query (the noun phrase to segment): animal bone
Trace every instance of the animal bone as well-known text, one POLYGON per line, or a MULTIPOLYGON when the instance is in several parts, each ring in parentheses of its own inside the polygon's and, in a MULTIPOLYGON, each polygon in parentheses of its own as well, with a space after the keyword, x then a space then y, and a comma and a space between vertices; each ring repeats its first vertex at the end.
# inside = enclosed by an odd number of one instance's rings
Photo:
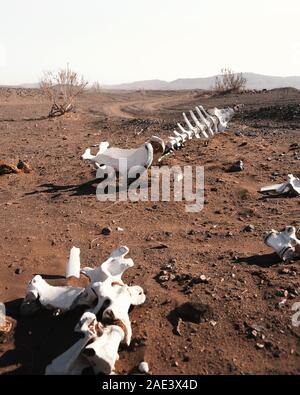
POLYGON ((223 132, 226 128, 228 123, 241 106, 236 106, 233 108, 220 109, 214 108, 206 111, 202 106, 196 106, 195 108, 198 118, 193 111, 188 111, 195 125, 194 127, 184 112, 183 116, 187 129, 186 129, 178 122, 179 131, 174 130, 174 136, 169 137, 169 141, 165 144, 163 140, 156 136, 152 136, 150 140, 137 149, 131 149, 109 148, 109 142, 100 142, 98 154, 92 155, 89 147, 80 158, 84 160, 89 160, 95 163, 96 167, 110 166, 116 171, 125 176, 131 168, 135 166, 147 169, 152 163, 160 162, 164 156, 168 155, 175 150, 181 148, 186 141, 194 137, 200 138, 200 135, 205 138, 213 137, 217 133, 223 132))
POLYGON ((28 286, 24 303, 33 302, 39 301, 40 304, 47 309, 53 309, 61 311, 62 313, 67 311, 75 307, 74 303, 78 298, 80 294, 84 292, 84 288, 77 287, 63 286, 52 286, 47 283, 40 275, 36 275, 30 282, 28 286))
POLYGON ((289 261, 294 259, 300 257, 300 240, 297 239, 296 234, 296 227, 288 226, 284 230, 280 232, 273 230, 266 235, 264 239, 265 243, 272 248, 273 248, 283 261, 289 261))
POLYGON ((80 249, 75 247, 72 247, 67 265, 66 266, 66 277, 67 279, 71 277, 81 278, 80 277, 80 249))
POLYGON ((300 179, 295 177, 291 174, 289 174, 288 177, 288 181, 287 183, 277 184, 272 185, 261 188, 260 192, 263 193, 267 193, 272 192, 276 194, 291 193, 295 195, 300 195, 300 179))
MULTIPOLYGON (((92 367, 95 373, 111 373, 118 357, 118 349, 121 341, 125 341, 128 346, 132 336, 132 332, 129 314, 130 305, 141 305, 146 299, 143 289, 138 286, 128 286, 123 283, 122 276, 126 270, 134 265, 132 259, 125 258, 129 251, 128 247, 124 246, 113 251, 108 259, 95 269, 89 267, 82 269, 81 273, 89 278, 90 282, 85 288, 70 286, 51 286, 37 274, 28 285, 25 301, 25 307, 34 303, 49 309, 53 309, 63 312, 73 309, 79 305, 86 305, 90 308, 82 317, 75 330, 85 335, 60 356, 53 360, 46 370, 46 374, 79 374, 87 367, 92 367), (102 318, 103 324, 97 321, 96 315, 103 307, 102 318)), ((70 252, 70 256, 66 268, 66 279, 80 278, 80 248, 73 247, 70 252)))
POLYGON ((139 305, 144 303, 146 298, 143 289, 138 286, 129 286, 114 282, 111 282, 111 278, 102 283, 95 283, 92 288, 98 299, 97 304, 93 310, 93 314, 97 314, 100 310, 105 302, 110 305, 103 311, 103 320, 109 322, 120 321, 126 326, 125 340, 127 345, 129 345, 131 341, 132 331, 128 312, 131 305, 139 305))
POLYGON ((145 168, 146 170, 152 163, 154 158, 157 153, 158 147, 160 142, 162 152, 164 148, 164 142, 158 138, 154 136, 152 142, 147 142, 140 147, 135 149, 108 148, 109 142, 101 143, 100 142, 99 151, 94 157, 91 153, 91 150, 88 148, 81 157, 84 160, 89 160, 95 163, 97 167, 108 166, 112 167, 116 171, 125 176, 128 172, 128 170, 136 166, 145 168))
POLYGON ((121 278, 124 272, 129 268, 134 266, 133 260, 130 258, 123 258, 128 254, 129 250, 127 246, 122 246, 112 252, 110 256, 106 261, 102 263, 100 267, 94 269, 87 267, 83 268, 81 271, 90 278, 91 283, 104 282, 107 278, 111 278, 111 281, 119 282, 123 283, 121 278))
POLYGON ((195 124, 195 126, 193 126, 187 117, 185 113, 183 113, 183 117, 188 129, 186 130, 179 122, 178 125, 180 132, 174 131, 174 136, 170 137, 163 155, 159 160, 160 161, 165 156, 169 154, 175 150, 173 149, 179 149, 186 140, 194 137, 199 138, 201 134, 205 138, 213 137, 217 133, 223 132, 226 128, 229 122, 235 114, 235 110, 239 110, 239 105, 234 108, 219 109, 215 108, 206 111, 202 106, 196 106, 195 109, 197 114, 199 118, 197 118, 194 112, 190 111, 191 117, 195 124))
POLYGON ((93 368, 95 374, 103 373, 106 374, 111 374, 114 369, 115 364, 119 357, 118 352, 119 346, 124 337, 124 331, 120 326, 116 325, 109 325, 111 326, 104 327, 102 335, 97 337, 94 341, 86 346, 82 352, 82 354, 90 364, 93 368))
POLYGON ((80 354, 86 345, 100 333, 104 330, 101 324, 97 322, 96 316, 89 312, 85 312, 81 318, 79 323, 75 326, 75 331, 83 333, 84 337, 77 341, 75 344, 62 354, 53 360, 51 364, 46 367, 46 375, 76 375, 81 374, 84 369, 89 366, 88 361, 80 354))

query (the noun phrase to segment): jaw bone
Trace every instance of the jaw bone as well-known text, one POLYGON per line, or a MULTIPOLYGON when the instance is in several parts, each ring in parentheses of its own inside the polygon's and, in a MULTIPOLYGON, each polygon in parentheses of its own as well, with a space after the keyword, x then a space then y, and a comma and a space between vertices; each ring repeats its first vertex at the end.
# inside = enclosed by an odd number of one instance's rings
POLYGON ((291 193, 295 195, 300 195, 300 179, 295 177, 291 174, 289 174, 288 177, 288 181, 287 183, 277 184, 272 185, 261 188, 260 192, 263 193, 268 193, 272 192, 276 194, 278 194, 291 193))
POLYGON ((297 239, 296 234, 296 227, 288 226, 284 230, 280 232, 273 230, 266 235, 264 239, 266 245, 267 245, 274 249, 279 256, 283 261, 289 261, 300 257, 300 240, 297 239))

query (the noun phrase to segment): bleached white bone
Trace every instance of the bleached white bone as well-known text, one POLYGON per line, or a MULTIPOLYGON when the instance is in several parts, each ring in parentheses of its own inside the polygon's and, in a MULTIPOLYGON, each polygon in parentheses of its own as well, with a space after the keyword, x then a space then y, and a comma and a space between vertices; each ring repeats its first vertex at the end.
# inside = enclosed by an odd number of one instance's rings
POLYGON ((104 331, 103 325, 102 327, 100 323, 98 323, 95 315, 89 312, 85 312, 81 318, 79 323, 75 326, 75 331, 83 333, 84 337, 79 340, 65 352, 53 360, 46 368, 46 375, 76 375, 81 374, 84 369, 89 366, 88 361, 80 354, 89 341, 95 338, 104 331))
POLYGON ((93 156, 88 148, 81 157, 83 159, 87 159, 103 167, 103 165, 112 167, 113 169, 123 175, 127 174, 130 169, 135 166, 144 167, 145 169, 149 167, 153 160, 153 146, 149 143, 145 143, 140 147, 136 149, 132 149, 110 148, 105 149, 105 145, 100 144, 101 148, 97 155, 93 156))
POLYGON ((80 287, 62 286, 52 286, 47 283, 40 275, 36 275, 30 282, 28 285, 26 294, 25 301, 33 301, 38 299, 41 305, 47 309, 57 309, 62 312, 66 312, 74 307, 74 302, 85 289, 80 287))
POLYGON ((204 106, 199 106, 199 108, 204 115, 205 119, 209 122, 210 126, 212 129, 214 133, 220 133, 219 129, 218 128, 218 123, 219 123, 218 119, 214 116, 213 116, 202 107, 204 106))
POLYGON ((195 136, 199 135, 199 131, 204 137, 206 137, 205 135, 206 133, 204 131, 202 125, 201 128, 195 127, 193 126, 187 117, 185 113, 184 113, 182 114, 185 122, 187 126, 190 130, 194 132, 195 136))
POLYGON ((119 346, 124 337, 124 332, 122 328, 116 325, 109 325, 111 326, 104 327, 103 334, 95 339, 92 343, 88 344, 82 352, 82 354, 89 362, 93 369, 95 374, 103 373, 106 374, 111 374, 114 369, 116 362, 119 358, 118 352, 119 346))
MULTIPOLYGON (((197 135, 192 131, 190 130, 185 130, 181 125, 181 124, 177 123, 179 124, 177 124, 180 129, 181 133, 181 134, 185 134, 187 136, 188 140, 190 140, 195 136, 197 135)), ((174 130, 174 134, 179 133, 178 131, 174 130)), ((200 137, 199 134, 198 136, 200 137)))
POLYGON ((173 132, 176 137, 180 137, 182 141, 182 143, 185 143, 189 138, 189 136, 185 133, 179 133, 178 131, 174 130, 173 132))
POLYGON ((215 132, 212 129, 211 124, 212 124, 211 120, 207 119, 202 112, 202 110, 204 110, 202 106, 198 106, 200 107, 195 107, 196 111, 197 112, 199 116, 201 121, 203 122, 206 127, 206 129, 208 132, 210 136, 214 136, 215 132))
POLYGON ((190 110, 190 114, 196 125, 198 129, 201 133, 203 137, 207 138, 209 137, 205 130, 206 128, 206 126, 200 123, 196 116, 195 116, 194 112, 190 110))
MULTIPOLYGON (((218 130, 219 132, 223 132, 227 127, 229 121, 231 120, 235 113, 234 109, 230 108, 222 109, 215 108, 211 109, 208 109, 207 111, 210 115, 215 116, 217 117, 218 121, 218 130)), ((237 111, 238 110, 238 106, 236 106, 237 111)))
POLYGON ((99 282, 92 285, 93 292, 97 297, 97 304, 92 310, 94 314, 98 314, 104 303, 108 304, 108 306, 103 313, 103 319, 116 320, 121 320, 124 324, 127 331, 125 340, 128 346, 130 344, 132 333, 128 312, 131 305, 138 305, 143 304, 146 298, 143 289, 138 286, 134 286, 130 287, 126 285, 122 285, 118 283, 111 282, 109 278, 104 282, 99 282))
POLYGON ((288 192, 292 192, 297 195, 300 195, 300 179, 295 177, 291 174, 289 174, 288 177, 288 181, 287 183, 277 184, 272 185, 261 188, 260 192, 262 193, 266 193, 273 192, 277 194, 282 194, 288 192))
POLYGON ((93 269, 88 267, 83 268, 82 272, 89 277, 92 284, 98 282, 102 282, 109 278, 112 280, 110 281, 122 282, 122 276, 125 271, 129 268, 134 266, 134 261, 130 258, 125 258, 129 251, 128 247, 122 246, 111 253, 110 257, 97 268, 93 269))
POLYGON ((66 266, 66 278, 74 277, 79 278, 80 278, 80 249, 75 247, 72 247, 71 251, 70 249, 70 254, 69 259, 66 266))
POLYGON ((274 249, 283 261, 289 261, 296 258, 300 257, 300 240, 297 239, 296 234, 296 228, 291 226, 287 226, 284 230, 280 232, 273 230, 266 235, 264 239, 266 244, 267 245, 274 249))
POLYGON ((195 136, 196 138, 200 138, 200 133, 198 129, 197 131, 191 130, 187 130, 179 123, 177 123, 178 126, 181 131, 182 132, 188 135, 189 139, 191 139, 195 136))

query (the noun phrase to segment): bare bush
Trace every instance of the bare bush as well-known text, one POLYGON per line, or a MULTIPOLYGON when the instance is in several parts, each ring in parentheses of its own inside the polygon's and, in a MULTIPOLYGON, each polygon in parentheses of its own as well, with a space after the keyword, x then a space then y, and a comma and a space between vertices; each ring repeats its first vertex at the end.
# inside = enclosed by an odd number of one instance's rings
POLYGON ((221 76, 216 77, 215 82, 215 84, 213 90, 218 93, 223 93, 238 92, 244 89, 246 85, 247 81, 245 77, 244 77, 242 73, 236 73, 229 69, 226 68, 221 70, 221 76))
POLYGON ((91 91, 94 93, 100 94, 101 92, 101 86, 99 82, 97 80, 96 83, 95 81, 91 87, 91 91))
POLYGON ((60 70, 56 73, 49 71, 45 72, 40 82, 40 87, 44 95, 51 101, 52 105, 51 109, 49 113, 49 117, 59 116, 74 110, 75 101, 78 95, 82 93, 87 85, 87 83, 82 76, 80 78, 77 73, 73 71, 68 66, 65 68, 60 70))

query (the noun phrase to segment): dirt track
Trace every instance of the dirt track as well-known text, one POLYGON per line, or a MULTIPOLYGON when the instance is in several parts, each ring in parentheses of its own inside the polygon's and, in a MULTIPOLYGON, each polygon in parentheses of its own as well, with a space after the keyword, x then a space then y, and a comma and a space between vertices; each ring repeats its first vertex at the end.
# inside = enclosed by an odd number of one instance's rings
POLYGON ((300 92, 293 90, 279 90, 273 92, 212 98, 199 92, 108 92, 101 95, 86 95, 80 100, 77 113, 54 119, 38 119, 46 114, 49 107, 37 94, 0 93, 1 159, 16 164, 19 158, 29 162, 35 170, 30 174, 0 176, 1 241, 0 284, 0 300, 6 303, 7 313, 18 321, 13 340, 0 345, 0 373, 43 373, 46 365, 71 345, 77 337, 70 335, 82 311, 76 311, 55 319, 47 311, 30 318, 20 318, 18 311, 28 281, 38 272, 47 278, 63 276, 69 249, 74 245, 81 248, 82 266, 95 266, 108 257, 111 251, 121 245, 127 245, 136 266, 126 273, 126 282, 143 286, 147 295, 146 303, 131 312, 134 338, 129 350, 123 347, 116 370, 123 374, 133 372, 142 358, 148 361, 153 374, 260 374, 300 374, 300 329, 291 326, 292 304, 299 301, 299 261, 283 265, 263 242, 263 232, 293 224, 299 226, 300 198, 263 199, 257 191, 261 186, 284 181, 290 172, 299 177, 300 149, 293 149, 292 144, 300 144, 300 125, 297 113, 300 103, 300 92), (182 150, 164 160, 167 165, 205 165, 205 206, 200 214, 185 213, 185 202, 133 202, 101 203, 95 199, 95 185, 83 184, 94 177, 92 167, 79 159, 85 148, 104 140, 120 147, 137 147, 153 135, 167 137, 181 119, 181 113, 197 105, 223 107, 241 103, 245 104, 244 111, 231 122, 227 132, 209 141, 207 146, 203 140, 193 140, 182 150), (195 324, 183 322, 180 336, 174 334, 170 313, 178 304, 188 300, 209 304, 214 313, 214 322, 195 324), (171 262, 173 279, 161 284, 155 278, 171 262), (232 174, 225 171, 228 166, 239 159, 245 162, 245 171, 232 174), (277 307, 285 290, 289 292, 287 303, 281 308, 277 307), (113 232, 108 236, 101 236, 101 229, 109 225, 113 232), (209 278, 208 283, 192 281, 203 274, 209 278), (243 229, 251 224, 255 229, 249 233, 243 229), (253 327, 259 328, 257 338, 252 335, 253 327), (167 246, 163 249, 155 249, 162 243, 167 246), (117 231, 117 227, 124 228, 124 232, 117 231))

